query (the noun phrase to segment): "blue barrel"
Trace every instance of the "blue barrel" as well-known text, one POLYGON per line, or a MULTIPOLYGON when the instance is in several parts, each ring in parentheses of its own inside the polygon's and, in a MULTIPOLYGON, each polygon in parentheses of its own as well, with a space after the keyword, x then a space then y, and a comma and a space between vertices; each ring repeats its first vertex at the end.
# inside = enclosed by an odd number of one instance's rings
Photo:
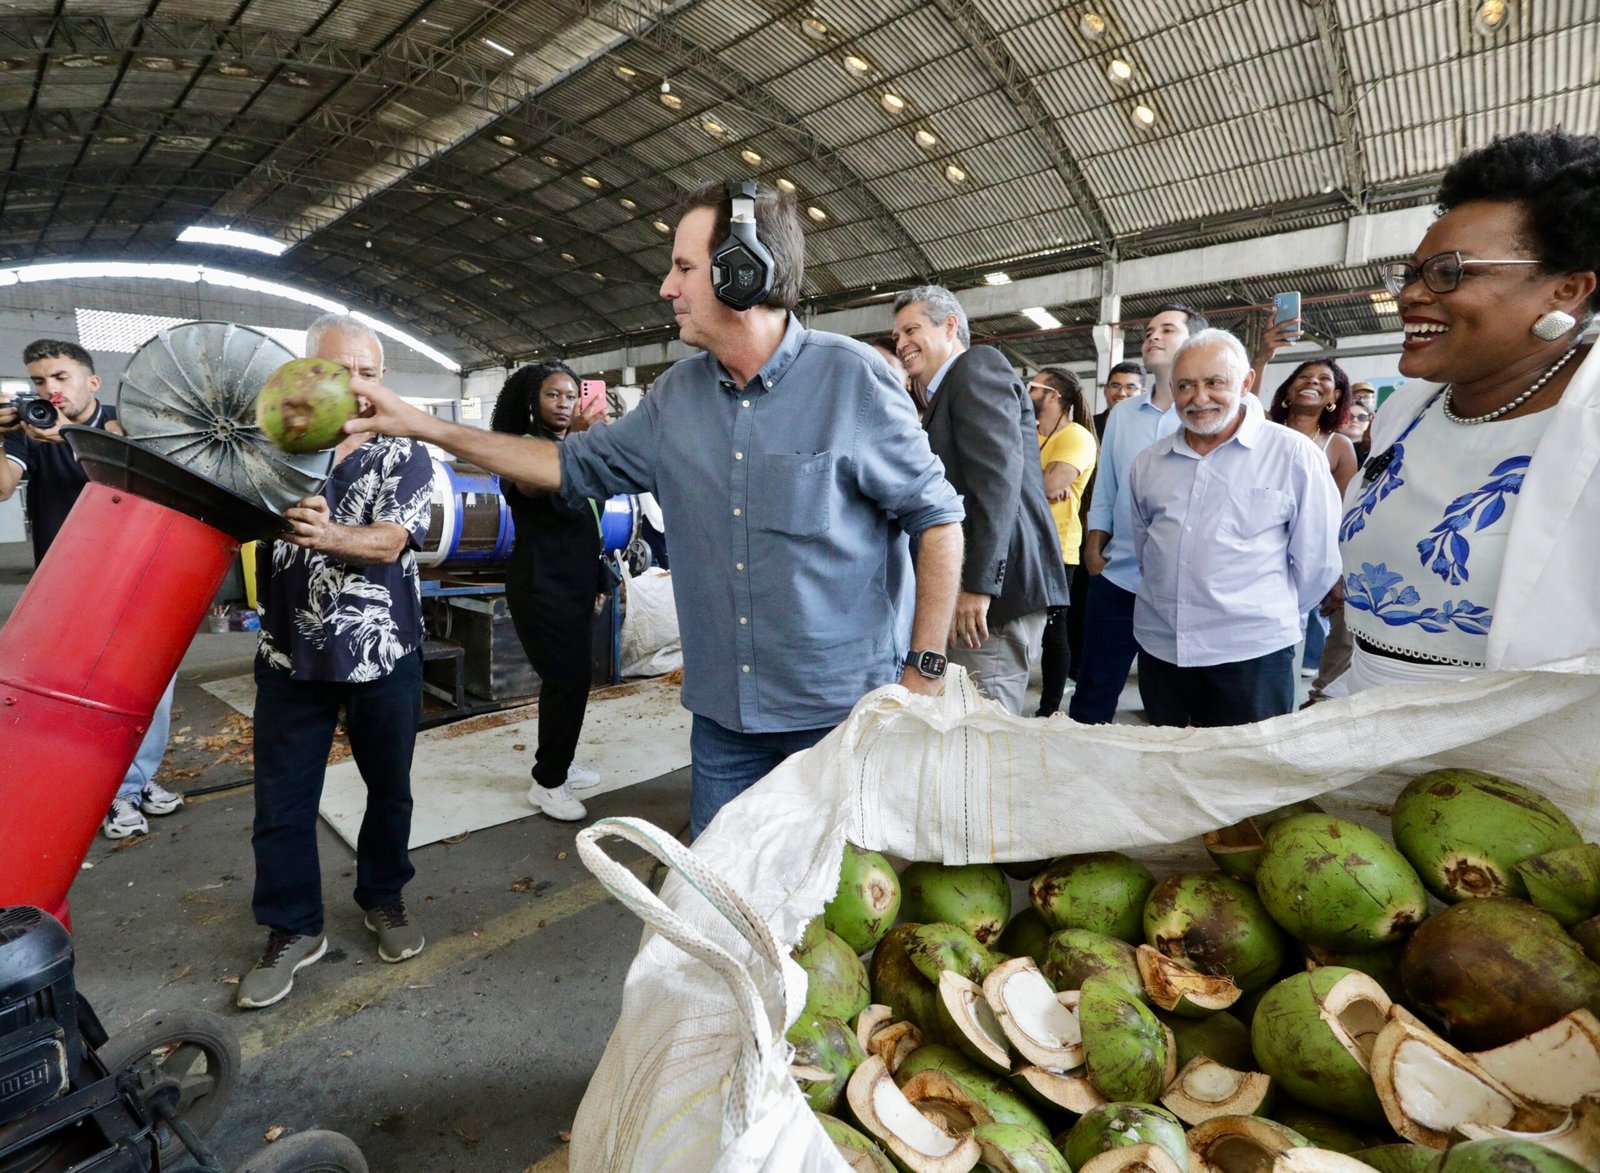
POLYGON ((604 553, 621 553, 629 547, 637 534, 640 514, 640 506, 636 495, 618 495, 607 500, 600 514, 600 524, 604 553))
POLYGON ((459 465, 433 458, 432 514, 427 537, 417 562, 424 567, 456 566, 482 568, 508 561, 514 536, 510 511, 501 494, 497 476, 469 465, 459 465))

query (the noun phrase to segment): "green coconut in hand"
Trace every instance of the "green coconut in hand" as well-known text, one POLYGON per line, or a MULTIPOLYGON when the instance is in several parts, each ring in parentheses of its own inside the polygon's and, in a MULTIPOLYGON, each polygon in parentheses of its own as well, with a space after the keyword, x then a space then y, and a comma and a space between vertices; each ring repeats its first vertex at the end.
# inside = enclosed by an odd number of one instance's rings
POLYGON ((270 375, 258 394, 256 405, 257 424, 276 446, 287 453, 304 454, 335 447, 343 437, 343 425, 357 414, 357 399, 352 389, 350 371, 335 361, 318 358, 301 358, 285 363, 270 375))

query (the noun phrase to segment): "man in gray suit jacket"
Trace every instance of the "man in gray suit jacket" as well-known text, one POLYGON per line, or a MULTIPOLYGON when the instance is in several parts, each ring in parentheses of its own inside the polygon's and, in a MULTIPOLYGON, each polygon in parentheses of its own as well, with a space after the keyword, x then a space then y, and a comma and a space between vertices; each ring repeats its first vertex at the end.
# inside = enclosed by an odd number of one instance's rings
POLYGON ((950 290, 930 285, 908 290, 895 300, 894 338, 897 353, 911 378, 924 388, 930 402, 924 421, 931 448, 944 464, 946 477, 963 499, 967 515, 963 525, 966 552, 957 609, 949 643, 949 658, 969 669, 983 693, 1020 716, 1031 665, 1039 656, 1048 607, 1067 605, 1068 590, 1057 532, 1045 494, 1033 408, 1025 387, 1001 352, 990 346, 971 347, 966 313, 950 290))

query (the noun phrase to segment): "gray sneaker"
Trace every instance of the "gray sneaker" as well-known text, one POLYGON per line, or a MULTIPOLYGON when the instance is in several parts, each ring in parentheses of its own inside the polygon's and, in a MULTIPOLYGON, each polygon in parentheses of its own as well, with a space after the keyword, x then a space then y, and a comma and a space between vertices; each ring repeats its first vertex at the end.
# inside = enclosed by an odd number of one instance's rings
POLYGON ((366 912, 365 926, 378 935, 378 953, 382 961, 396 964, 419 954, 425 946, 425 938, 421 930, 410 922, 404 900, 366 912))
POLYGON ((236 1001, 240 1008, 251 1009, 269 1006, 283 999, 292 990, 295 972, 321 958, 327 950, 326 936, 309 937, 271 929, 262 957, 240 983, 236 1001))

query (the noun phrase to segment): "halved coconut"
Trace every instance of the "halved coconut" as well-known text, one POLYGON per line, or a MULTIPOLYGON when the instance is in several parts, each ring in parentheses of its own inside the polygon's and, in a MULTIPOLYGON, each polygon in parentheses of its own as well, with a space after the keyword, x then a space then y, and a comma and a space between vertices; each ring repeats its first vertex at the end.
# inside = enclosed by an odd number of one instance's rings
POLYGON ((1163 1148, 1153 1144, 1136 1144, 1101 1152, 1079 1167, 1076 1173, 1186 1173, 1163 1148))
POLYGON ((1589 1011, 1578 1009, 1540 1031, 1493 1049, 1472 1054, 1471 1058, 1486 1072, 1518 1096, 1533 1104, 1569 1108, 1585 1096, 1600 1094, 1600 1021, 1589 1011))
POLYGON ((858 1040, 864 1051, 870 1052, 870 1041, 874 1033, 895 1020, 895 1012, 892 1007, 879 1003, 871 1003, 860 1012, 855 1020, 854 1027, 858 1040))
POLYGON ((926 1070, 915 1075, 900 1085, 902 1094, 926 1117, 941 1123, 952 1132, 969 1132, 978 1125, 994 1123, 994 1116, 983 1103, 974 1097, 947 1073, 935 1070, 926 1070))
POLYGON ((1076 1014, 1062 1003, 1031 957, 1019 957, 996 966, 983 983, 983 991, 1007 1040, 1030 1062, 1047 1070, 1066 1072, 1083 1062, 1082 1032, 1076 1014))
POLYGON ((1030 1064, 1019 1068, 1015 1075, 1043 1099, 1076 1114, 1081 1115, 1108 1102, 1106 1098, 1094 1088, 1081 1067, 1065 1073, 1050 1071, 1030 1064))
POLYGON ((1211 975, 1202 973, 1184 962, 1164 955, 1150 945, 1138 945, 1136 952, 1136 963, 1146 992, 1152 1004, 1158 1008, 1188 1017, 1201 1017, 1229 1007, 1241 996, 1241 990, 1228 975, 1211 975))
POLYGON ((1307 1147, 1306 1139, 1292 1129, 1260 1116, 1215 1116, 1194 1126, 1186 1135, 1191 1157, 1191 1167, 1210 1173, 1265 1173, 1273 1169, 1278 1158, 1292 1150, 1307 1147))
POLYGON ((1001 1073, 1009 1073, 1011 1068, 1010 1055, 1007 1038, 982 988, 959 973, 947 969, 940 975, 938 994, 957 1032, 957 1042, 971 1057, 1001 1073))
POLYGON ((1378 1036, 1387 1022, 1392 1001, 1379 983, 1367 974, 1355 970, 1336 982, 1328 989, 1321 1002, 1320 1016, 1329 1026, 1334 1036, 1361 1065, 1370 1069, 1370 1057, 1378 1036))
POLYGON ((1201 1055, 1187 1064, 1161 1095, 1160 1102, 1187 1124, 1193 1126, 1218 1116, 1247 1116, 1255 1114, 1266 1102, 1271 1090, 1271 1078, 1259 1072, 1240 1072, 1201 1055))
POLYGON ((1468 1141, 1497 1138, 1517 1139, 1533 1143, 1567 1158, 1586 1169, 1600 1169, 1600 1097, 1590 1096, 1579 1101, 1561 1124, 1554 1128, 1537 1132, 1525 1132, 1471 1123, 1462 1123, 1456 1131, 1468 1141))
POLYGON ((910 1054, 922 1046, 923 1036, 918 1027, 911 1022, 896 1022, 879 1029, 869 1041, 868 1054, 878 1054, 892 1073, 897 1070, 901 1062, 910 1054))
POLYGON ((882 1059, 870 1054, 852 1076, 847 1091, 848 1101, 858 1120, 867 1131, 885 1143, 899 1160, 918 1173, 967 1173, 982 1159, 979 1144, 969 1133, 958 1133, 943 1127, 923 1114, 895 1084, 882 1059))
POLYGON ((1439 1150, 1447 1148, 1452 1130, 1466 1123, 1523 1129, 1548 1127, 1551 1121, 1520 1099, 1472 1059, 1429 1030, 1405 1010, 1397 1007, 1372 1048, 1370 1069, 1378 1096, 1390 1126, 1405 1139, 1439 1150))

